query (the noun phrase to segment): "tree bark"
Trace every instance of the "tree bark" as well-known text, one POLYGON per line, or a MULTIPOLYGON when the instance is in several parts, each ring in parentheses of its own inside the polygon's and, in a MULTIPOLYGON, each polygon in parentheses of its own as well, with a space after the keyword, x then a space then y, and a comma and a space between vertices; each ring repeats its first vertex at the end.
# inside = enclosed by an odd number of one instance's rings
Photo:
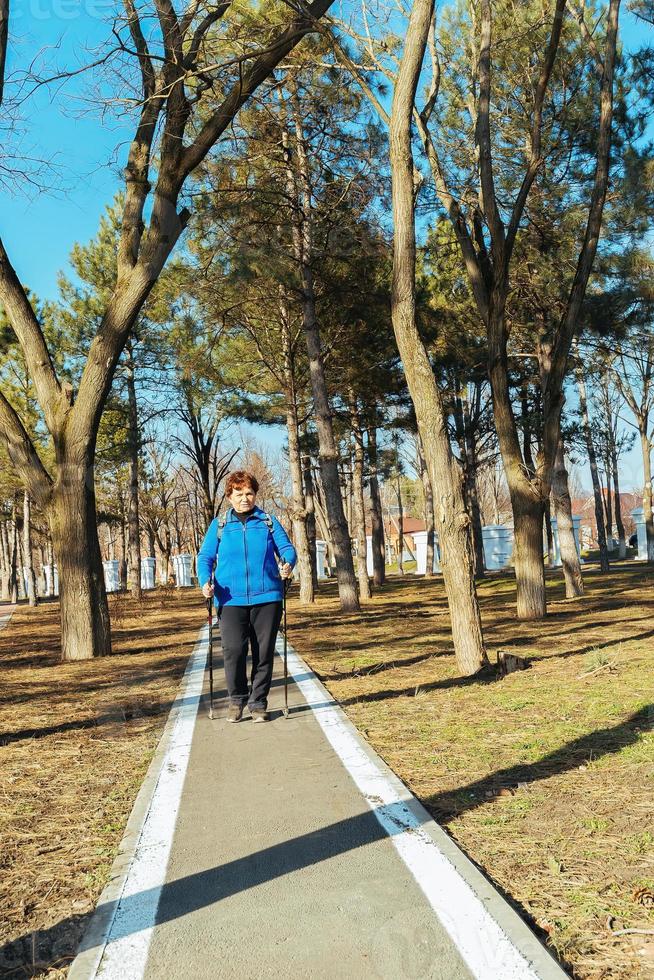
POLYGON ((357 546, 357 575, 360 598, 366 600, 371 598, 371 593, 367 565, 367 546, 365 522, 364 483, 364 446, 363 433, 360 416, 354 395, 350 392, 350 415, 354 444, 353 476, 352 480, 353 498, 353 524, 357 546))
POLYGON ((128 399, 129 492, 128 529, 129 545, 128 586, 133 598, 140 602, 142 598, 141 579, 141 558, 139 504, 139 446, 140 440, 138 416, 138 408, 135 381, 135 368, 133 342, 131 338, 126 342, 126 382, 128 399))
POLYGON ((524 463, 509 392, 507 337, 504 320, 504 306, 505 292, 502 286, 502 295, 493 298, 489 316, 489 363, 494 412, 495 425, 511 500, 514 523, 514 562, 517 596, 517 618, 528 620, 543 618, 546 614, 546 598, 543 553, 543 530, 544 502, 549 492, 549 485, 546 494, 538 476, 532 479, 524 463))
POLYGON ((67 661, 91 659, 91 657, 111 654, 110 624, 96 521, 96 506, 91 452, 87 458, 82 457, 77 464, 70 463, 61 469, 47 513, 52 538, 54 557, 58 568, 62 635, 62 659, 67 661))
POLYGON ((559 545, 565 581, 566 597, 570 599, 581 597, 584 593, 584 587, 580 561, 576 546, 567 471, 565 466, 564 445, 560 438, 552 474, 552 494, 559 538, 559 545))
POLYGON ((383 586, 385 579, 385 570, 386 562, 383 517, 378 477, 377 428, 374 422, 368 428, 369 487, 372 548, 373 556, 373 585, 377 587, 383 586))
POLYGON ((417 329, 415 311, 416 244, 415 232, 414 170, 411 141, 411 124, 416 92, 434 8, 433 0, 413 0, 401 63, 396 77, 390 124, 390 151, 394 229, 392 294, 391 303, 393 326, 414 407, 433 488, 436 495, 435 508, 442 553, 442 569, 451 617, 454 648, 458 668, 464 676, 476 673, 487 661, 483 640, 480 614, 475 588, 470 523, 464 504, 461 473, 452 455, 443 403, 428 356, 417 329))
POLYGON ((308 543, 311 566, 312 584, 314 594, 318 587, 318 580, 316 554, 316 517, 311 457, 307 454, 301 457, 303 474, 304 495, 306 514, 306 523, 308 543))
POLYGON ((24 569, 27 579, 27 597, 29 605, 33 607, 37 605, 38 599, 36 585, 36 580, 33 567, 32 546, 32 536, 31 503, 29 495, 25 490, 24 495, 23 520, 23 537, 24 569))
POLYGON ((594 505, 600 561, 600 567, 603 572, 608 572, 610 567, 604 519, 602 495, 597 463, 597 458, 593 441, 588 411, 586 387, 577 344, 575 342, 575 373, 579 395, 580 409, 582 425, 591 475, 594 499, 594 505))

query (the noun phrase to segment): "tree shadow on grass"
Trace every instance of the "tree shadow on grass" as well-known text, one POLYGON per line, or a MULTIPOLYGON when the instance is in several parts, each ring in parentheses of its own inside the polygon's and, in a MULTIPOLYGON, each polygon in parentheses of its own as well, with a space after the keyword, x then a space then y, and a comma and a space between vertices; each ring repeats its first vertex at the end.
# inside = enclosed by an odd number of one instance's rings
POLYGON ((567 743, 534 763, 521 763, 499 770, 451 791, 434 794, 423 801, 438 820, 448 821, 493 799, 504 789, 514 788, 521 784, 530 785, 541 780, 570 771, 591 760, 619 753, 625 748, 638 742, 643 734, 654 731, 654 704, 649 704, 631 715, 618 725, 594 731, 567 743))
POLYGON ((477 673, 466 677, 457 676, 426 683, 413 684, 407 687, 399 689, 383 690, 349 697, 338 701, 339 705, 346 706, 354 704, 375 702, 394 699, 400 697, 414 696, 417 690, 423 692, 481 685, 481 686, 497 682, 501 677, 492 665, 477 673))
MULTIPOLYGON (((322 673, 319 669, 313 668, 316 675, 322 681, 350 680, 357 677, 377 674, 392 669, 413 666, 434 658, 451 655, 451 649, 446 650, 425 652, 409 658, 395 657, 389 657, 388 661, 379 662, 375 664, 365 665, 352 671, 347 671, 327 673, 322 673)), ((347 649, 351 649, 353 645, 349 645, 347 649)), ((432 640, 431 636, 424 639, 432 640)))

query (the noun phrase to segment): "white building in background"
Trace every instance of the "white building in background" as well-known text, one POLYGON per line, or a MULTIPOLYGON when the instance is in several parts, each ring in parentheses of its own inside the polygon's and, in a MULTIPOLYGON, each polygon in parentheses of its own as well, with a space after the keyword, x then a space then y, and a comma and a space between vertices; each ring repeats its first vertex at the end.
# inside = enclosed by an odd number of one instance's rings
POLYGON ((156 558, 147 556, 141 558, 141 589, 155 589, 155 578, 156 558))
POLYGON ((487 525, 482 528, 482 536, 485 568, 490 571, 506 568, 511 563, 513 548, 514 532, 512 527, 505 525, 487 525))
POLYGON ((636 560, 641 561, 646 561, 648 556, 646 526, 644 516, 644 509, 642 507, 631 510, 631 515, 635 525, 637 537, 637 551, 636 560))
POLYGON ((120 585, 119 560, 109 560, 103 562, 103 566, 105 583, 106 592, 115 592, 120 590, 120 585))
POLYGON ((172 560, 177 587, 190 587, 192 583, 193 559, 191 554, 187 553, 172 556, 172 560))
MULTIPOLYGON (((415 546, 416 562, 416 567, 415 574, 420 575, 425 575, 427 568, 427 542, 428 534, 427 530, 412 531, 412 535, 415 546)), ((437 535, 435 535, 432 573, 441 573, 440 554, 440 548, 437 535)))
POLYGON ((324 580, 328 578, 327 569, 327 542, 321 539, 316 539, 316 566, 317 578, 320 580, 324 580))

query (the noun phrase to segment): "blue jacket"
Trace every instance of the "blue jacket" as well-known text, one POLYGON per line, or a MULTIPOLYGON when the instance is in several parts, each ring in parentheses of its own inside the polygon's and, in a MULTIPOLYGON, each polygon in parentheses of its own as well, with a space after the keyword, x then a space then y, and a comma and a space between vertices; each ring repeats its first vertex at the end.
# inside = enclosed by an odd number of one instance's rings
POLYGON ((265 512, 256 506, 244 524, 236 516, 232 508, 228 510, 219 534, 219 519, 214 519, 208 529, 197 557, 197 570, 200 587, 209 581, 215 566, 215 584, 214 603, 221 607, 226 605, 243 606, 255 605, 283 600, 283 582, 279 574, 275 553, 294 567, 297 559, 296 552, 281 524, 274 516, 270 517, 273 526, 271 532, 265 519, 265 512))

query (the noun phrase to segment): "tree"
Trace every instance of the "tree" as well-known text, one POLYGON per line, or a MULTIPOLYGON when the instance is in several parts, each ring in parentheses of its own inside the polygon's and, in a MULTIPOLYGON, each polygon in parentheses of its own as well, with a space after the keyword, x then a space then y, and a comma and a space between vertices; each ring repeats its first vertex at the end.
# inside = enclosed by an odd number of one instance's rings
POLYGON ((417 330, 416 317, 416 248, 414 171, 411 130, 417 88, 433 15, 433 0, 414 0, 394 89, 389 129, 394 233, 393 255, 392 322, 414 408, 432 485, 436 495, 436 517, 442 553, 442 566, 450 612, 455 653, 459 669, 467 676, 476 673, 486 662, 479 609, 474 584, 474 570, 469 519, 464 503, 461 472, 452 455, 442 397, 435 380, 426 350, 417 330))
POLYGON ((140 311, 187 224, 191 212, 178 204, 184 185, 231 124, 239 110, 328 9, 331 0, 316 0, 284 23, 267 6, 252 17, 231 5, 190 2, 179 14, 168 0, 157 0, 138 10, 133 0, 124 0, 125 17, 115 27, 120 57, 129 69, 137 64, 139 93, 134 102, 137 120, 125 170, 125 192, 115 286, 89 350, 77 391, 59 378, 39 320, 0 240, 0 301, 20 342, 54 448, 55 471, 49 472, 10 401, 0 392, 0 432, 12 462, 49 522, 59 569, 63 659, 85 659, 110 652, 110 625, 99 551, 93 472, 98 427, 118 360, 140 311), (247 39, 242 46, 237 37, 239 20, 248 21, 247 39), (159 27, 158 40, 151 30, 150 16, 159 27))

